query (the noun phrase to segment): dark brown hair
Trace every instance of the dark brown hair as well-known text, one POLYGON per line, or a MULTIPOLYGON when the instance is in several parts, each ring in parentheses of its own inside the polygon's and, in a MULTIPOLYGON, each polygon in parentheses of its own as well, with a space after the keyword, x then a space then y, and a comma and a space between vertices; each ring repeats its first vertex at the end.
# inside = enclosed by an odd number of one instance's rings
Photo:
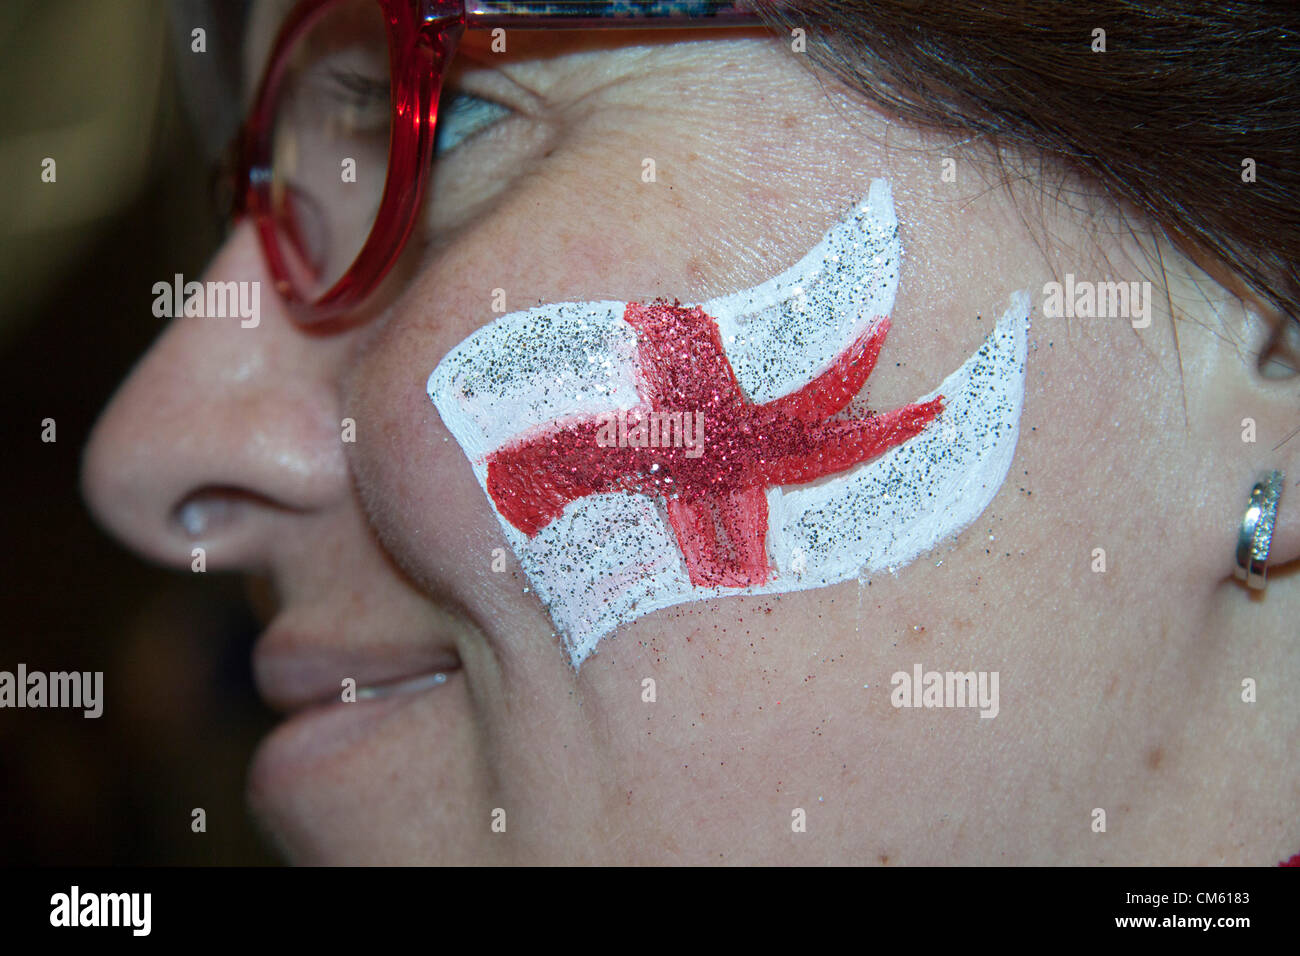
POLYGON ((904 119, 935 128, 961 128, 985 138, 991 147, 1036 150, 1058 159, 1145 215, 1190 255, 1218 259, 1274 307, 1300 324, 1300 154, 1300 5, 1293 0, 1150 0, 995 2, 991 0, 813 0, 795 3, 753 0, 767 22, 784 33, 803 27, 812 61, 904 119), (1256 182, 1243 182, 1243 160, 1254 159, 1256 182), (1096 30, 1104 30, 1105 52, 1094 52, 1096 30))

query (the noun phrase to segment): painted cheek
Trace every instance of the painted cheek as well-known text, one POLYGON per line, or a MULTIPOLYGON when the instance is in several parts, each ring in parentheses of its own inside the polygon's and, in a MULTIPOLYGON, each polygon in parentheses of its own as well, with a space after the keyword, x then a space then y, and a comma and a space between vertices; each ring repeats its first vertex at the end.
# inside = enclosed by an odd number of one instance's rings
POLYGON ((883 413, 854 419, 841 414, 869 377, 888 333, 902 253, 889 185, 877 179, 869 192, 798 264, 759 286, 688 308, 676 303, 559 303, 501 317, 453 349, 428 378, 428 394, 474 468, 506 535, 558 629, 575 668, 616 626, 672 604, 738 593, 773 593, 827 586, 873 570, 900 567, 973 521, 998 491, 1015 451, 1024 381, 1029 296, 1019 292, 983 346, 928 397, 883 413))

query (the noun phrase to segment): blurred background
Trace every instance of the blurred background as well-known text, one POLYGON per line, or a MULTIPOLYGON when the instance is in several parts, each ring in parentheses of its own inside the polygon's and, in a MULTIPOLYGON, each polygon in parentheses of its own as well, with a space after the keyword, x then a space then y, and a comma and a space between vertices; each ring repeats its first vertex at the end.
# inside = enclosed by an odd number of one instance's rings
POLYGON ((245 3, 239 0, 2 0, 0 8, 0 374, 7 405, 3 418, 6 467, 1 470, 0 670, 104 671, 104 713, 89 720, 78 710, 0 708, 0 864, 251 864, 275 862, 243 808, 244 777, 252 749, 274 722, 253 692, 249 655, 256 632, 238 581, 215 575, 165 571, 145 565, 114 544, 93 524, 78 492, 78 464, 90 429, 118 383, 167 322, 152 316, 152 284, 179 272, 196 279, 223 235, 211 198, 211 171, 237 119, 237 38, 245 3), (205 809, 207 833, 191 832, 192 810, 205 809), (54 183, 41 180, 45 157, 56 160, 54 183), (43 421, 55 419, 55 442, 42 441, 43 421), (203 52, 193 50, 195 28, 204 30, 203 52))

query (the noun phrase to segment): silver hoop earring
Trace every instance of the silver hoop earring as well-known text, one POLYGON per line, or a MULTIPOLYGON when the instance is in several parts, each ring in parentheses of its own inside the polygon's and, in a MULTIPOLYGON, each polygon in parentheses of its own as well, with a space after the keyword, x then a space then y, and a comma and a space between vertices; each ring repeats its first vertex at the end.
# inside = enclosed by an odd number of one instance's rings
POLYGON ((1254 486, 1239 532, 1236 554, 1235 576, 1255 589, 1264 589, 1266 582, 1267 563, 1284 477, 1281 472, 1274 470, 1265 479, 1254 486))

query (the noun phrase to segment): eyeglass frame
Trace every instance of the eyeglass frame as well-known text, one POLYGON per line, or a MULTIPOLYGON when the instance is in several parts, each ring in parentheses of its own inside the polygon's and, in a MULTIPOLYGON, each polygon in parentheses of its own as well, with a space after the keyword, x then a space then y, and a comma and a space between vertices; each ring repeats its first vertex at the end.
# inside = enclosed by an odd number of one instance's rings
POLYGON ((309 299, 295 283, 283 255, 272 194, 272 144, 277 98, 295 44, 321 17, 344 0, 299 0, 284 20, 271 49, 251 110, 238 133, 234 213, 252 218, 275 289, 297 323, 325 332, 351 324, 347 318, 373 294, 398 260, 420 216, 433 157, 438 105, 446 70, 465 31, 502 29, 582 29, 745 26, 762 22, 751 8, 722 0, 643 3, 540 0, 374 0, 383 11, 389 48, 391 128, 385 183, 375 219, 361 249, 343 274, 317 298, 309 299))

